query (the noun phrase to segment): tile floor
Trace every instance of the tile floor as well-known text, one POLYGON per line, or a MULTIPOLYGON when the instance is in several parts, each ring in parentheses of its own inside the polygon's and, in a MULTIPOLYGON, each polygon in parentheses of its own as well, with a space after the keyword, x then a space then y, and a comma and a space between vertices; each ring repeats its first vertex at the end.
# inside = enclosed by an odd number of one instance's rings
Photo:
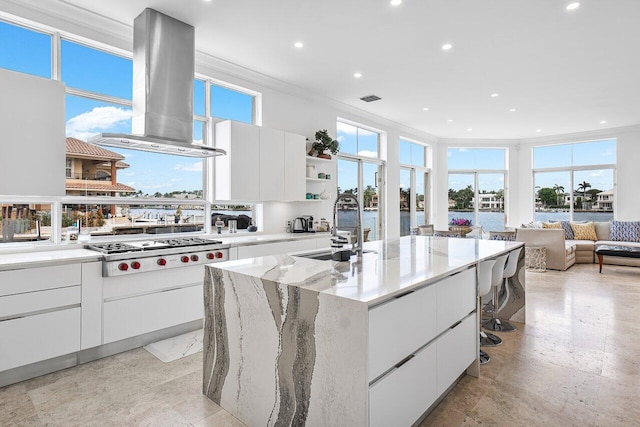
MULTIPOLYGON (((452 426, 469 425, 524 426, 547 425, 578 426, 640 426, 640 268, 605 266, 602 274, 598 274, 596 265, 576 265, 566 272, 527 273, 527 325, 521 325, 515 333, 501 334, 505 342, 501 346, 487 349, 493 361, 481 367, 481 379, 465 377, 429 416, 421 426, 452 426)), ((202 352, 170 363, 163 363, 142 348, 131 351, 0 389, 0 426, 242 426, 239 422, 219 407, 201 395, 201 374, 202 352)))

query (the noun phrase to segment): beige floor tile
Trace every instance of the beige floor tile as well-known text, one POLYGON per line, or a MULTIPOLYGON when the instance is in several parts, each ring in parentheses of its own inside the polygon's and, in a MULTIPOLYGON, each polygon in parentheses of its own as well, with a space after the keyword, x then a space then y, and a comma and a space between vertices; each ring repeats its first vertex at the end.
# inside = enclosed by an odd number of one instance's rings
POLYGON ((195 427, 245 427, 245 425, 227 412, 225 411, 221 411, 215 414, 214 414, 195 424, 195 427))

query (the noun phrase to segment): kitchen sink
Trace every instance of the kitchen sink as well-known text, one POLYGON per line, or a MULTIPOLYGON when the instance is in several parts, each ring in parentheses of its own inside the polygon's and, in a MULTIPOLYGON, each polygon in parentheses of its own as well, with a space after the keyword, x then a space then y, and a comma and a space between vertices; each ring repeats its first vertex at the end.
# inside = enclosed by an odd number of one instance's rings
MULTIPOLYGON (((295 256, 318 260, 330 260, 332 259, 332 255, 331 251, 324 251, 320 252, 317 252, 306 254, 293 255, 295 256)), ((375 253, 375 251, 367 250, 363 250, 363 254, 370 253, 375 253)))

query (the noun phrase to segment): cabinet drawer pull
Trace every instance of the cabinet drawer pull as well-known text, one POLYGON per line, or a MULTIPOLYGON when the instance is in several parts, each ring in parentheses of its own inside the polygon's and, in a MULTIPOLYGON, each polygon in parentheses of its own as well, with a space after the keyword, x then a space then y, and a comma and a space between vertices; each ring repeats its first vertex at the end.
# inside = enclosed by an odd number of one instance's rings
POLYGON ((458 326, 458 325, 462 323, 462 320, 460 320, 458 321, 449 328, 449 329, 453 329, 458 326))
POLYGON ((49 308, 35 311, 27 312, 10 316, 0 317, 0 322, 5 322, 38 315, 50 313, 72 309, 81 307, 81 303, 76 303, 78 304, 73 304, 64 306, 56 307, 49 308))
POLYGON ((405 364, 410 360, 416 356, 413 354, 411 354, 397 364, 395 366, 396 369, 399 368, 405 364))
POLYGON ((408 295, 415 292, 414 290, 411 290, 404 293, 394 296, 395 299, 398 299, 408 295))

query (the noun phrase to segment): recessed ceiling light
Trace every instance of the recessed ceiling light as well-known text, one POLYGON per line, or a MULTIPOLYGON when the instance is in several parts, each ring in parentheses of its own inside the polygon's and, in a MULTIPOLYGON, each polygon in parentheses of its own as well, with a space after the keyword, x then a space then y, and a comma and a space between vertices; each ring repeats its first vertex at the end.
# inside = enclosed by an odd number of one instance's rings
POLYGON ((537 129, 536 132, 538 133, 542 132, 542 129, 537 129))
POLYGON ((427 111, 430 109, 427 107, 423 107, 423 111, 427 111))
POLYGON ((574 2, 572 3, 571 3, 566 6, 566 10, 573 10, 577 9, 580 5, 580 3, 578 2, 574 2))
POLYGON ((499 94, 497 93, 492 93, 490 96, 493 98, 495 98, 499 96, 499 94))
POLYGON ((362 76, 362 74, 358 72, 359 73, 354 73, 354 78, 361 78, 362 76))
POLYGON ((454 121, 452 119, 448 119, 447 122, 451 123, 454 121))
POLYGON ((399 6, 402 2, 402 0, 391 0, 390 3, 393 6, 399 6))
POLYGON ((467 128, 467 131, 470 131, 468 132, 472 131, 472 128, 467 128))
POLYGON ((294 45, 297 48, 301 48, 305 45, 303 43, 298 41, 299 42, 295 42, 294 45))
POLYGON ((445 43, 447 44, 442 45, 442 50, 446 50, 445 51, 452 49, 453 45, 449 43, 445 43))
POLYGON ((605 124, 608 122, 606 120, 602 120, 601 122, 600 120, 600 124, 605 124))
POLYGON ((515 112, 516 110, 516 108, 513 108, 509 109, 509 112, 515 112))

